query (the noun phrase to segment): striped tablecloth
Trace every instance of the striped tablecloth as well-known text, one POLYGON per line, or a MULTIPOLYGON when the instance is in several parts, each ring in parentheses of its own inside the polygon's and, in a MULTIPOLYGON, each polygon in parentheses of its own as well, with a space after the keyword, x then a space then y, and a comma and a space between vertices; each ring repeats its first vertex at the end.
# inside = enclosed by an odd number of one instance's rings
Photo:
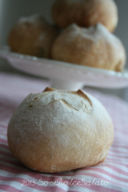
POLYGON ((8 191, 9 192, 75 192, 88 192, 92 191, 103 192, 128 192, 128 104, 117 97, 108 95, 104 95, 98 92, 89 91, 94 95, 103 103, 109 112, 112 117, 115 129, 115 135, 114 142, 110 150, 106 160, 101 164, 94 167, 89 168, 85 169, 81 169, 74 171, 57 174, 47 174, 35 172, 28 169, 18 162, 9 151, 7 143, 7 136, 6 138, 8 122, 13 112, 16 108, 19 103, 31 92, 39 92, 43 90, 46 86, 49 86, 49 83, 44 81, 20 76, 4 74, 1 73, 0 76, 0 192, 8 191))

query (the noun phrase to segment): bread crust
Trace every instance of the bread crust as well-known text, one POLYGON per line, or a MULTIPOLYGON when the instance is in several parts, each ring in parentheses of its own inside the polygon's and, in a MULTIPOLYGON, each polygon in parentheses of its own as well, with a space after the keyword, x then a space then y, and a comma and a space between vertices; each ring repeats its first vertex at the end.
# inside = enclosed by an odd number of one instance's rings
POLYGON ((57 172, 67 171, 80 168, 85 167, 93 166, 103 161, 106 157, 113 140, 113 125, 110 117, 105 109, 102 104, 98 101, 92 96, 84 92, 80 91, 76 92, 77 93, 71 92, 54 90, 52 91, 44 91, 46 92, 35 94, 30 94, 20 105, 11 119, 9 123, 8 130, 8 144, 10 149, 16 158, 20 160, 27 167, 37 171, 54 173, 57 172))
POLYGON ((40 57, 44 57, 48 58, 51 57, 51 49, 53 42, 55 39, 58 33, 57 29, 53 26, 46 22, 46 21, 42 16, 38 15, 34 15, 34 16, 27 17, 25 18, 21 18, 17 23, 12 29, 9 35, 8 39, 8 43, 11 49, 11 51, 23 54, 40 57))
POLYGON ((66 27, 71 24, 74 23, 78 24, 80 26, 88 27, 94 25, 98 23, 101 23, 108 28, 108 30, 112 32, 116 28, 118 21, 118 12, 117 7, 114 1, 112 0, 66 0, 60 1, 62 0, 56 0, 54 4, 53 3, 52 13, 54 21, 58 26, 63 28, 66 27))
POLYGON ((105 69, 117 71, 122 71, 124 67, 126 59, 126 56, 124 47, 122 43, 115 35, 110 33, 103 25, 99 24, 95 26, 88 28, 82 28, 75 24, 72 24, 63 31, 56 39, 53 45, 52 50, 52 59, 68 62, 75 64, 83 65, 91 67, 95 67, 105 69))

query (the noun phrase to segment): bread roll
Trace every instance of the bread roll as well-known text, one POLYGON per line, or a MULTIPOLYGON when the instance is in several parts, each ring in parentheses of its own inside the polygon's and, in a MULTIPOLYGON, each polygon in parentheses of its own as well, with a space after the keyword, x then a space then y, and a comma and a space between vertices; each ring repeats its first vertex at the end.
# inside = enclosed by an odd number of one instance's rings
POLYGON ((53 173, 56 172, 67 171, 79 168, 91 166, 95 165, 101 162, 105 159, 113 140, 113 127, 111 119, 107 112, 103 106, 99 101, 89 94, 85 93, 80 90, 76 92, 72 92, 66 91, 55 90, 48 88, 44 92, 35 94, 30 94, 21 104, 17 109, 10 121, 8 128, 8 141, 9 147, 12 152, 23 164, 32 169, 42 172, 49 172, 53 173))
POLYGON ((63 31, 56 39, 53 45, 52 50, 52 57, 53 59, 72 63, 77 64, 93 67, 105 69, 118 71, 122 71, 124 67, 125 61, 126 59, 125 50, 120 40, 114 35, 109 32, 103 25, 99 24, 95 26, 88 28, 82 28, 74 24, 72 24, 63 31))
POLYGON ((71 24, 74 23, 75 23, 81 26, 88 27, 94 25, 98 23, 101 23, 108 28, 108 30, 112 32, 115 28, 117 26, 118 20, 118 12, 117 7, 114 1, 112 0, 61 0, 56 0, 53 6, 52 11, 53 18, 56 24, 60 27, 66 27, 71 24))
POLYGON ((8 42, 9 45, 12 51, 15 52, 28 55, 40 57, 50 57, 51 47, 55 38, 56 38, 57 32, 56 28, 47 23, 43 17, 39 15, 36 15, 28 17, 24 18, 21 18, 17 23, 12 29, 9 35, 8 42))

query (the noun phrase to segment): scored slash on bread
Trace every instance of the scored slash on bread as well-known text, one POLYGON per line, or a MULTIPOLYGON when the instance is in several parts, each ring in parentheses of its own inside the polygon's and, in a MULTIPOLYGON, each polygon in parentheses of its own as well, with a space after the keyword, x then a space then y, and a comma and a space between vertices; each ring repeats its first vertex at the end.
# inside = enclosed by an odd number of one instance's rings
MULTIPOLYGON (((82 91, 80 89, 77 91, 69 91, 69 93, 77 94, 78 95, 88 100, 91 106, 92 104, 92 103, 88 96, 82 91)), ((54 88, 46 87, 43 92, 47 92, 54 91, 56 90, 54 88)))

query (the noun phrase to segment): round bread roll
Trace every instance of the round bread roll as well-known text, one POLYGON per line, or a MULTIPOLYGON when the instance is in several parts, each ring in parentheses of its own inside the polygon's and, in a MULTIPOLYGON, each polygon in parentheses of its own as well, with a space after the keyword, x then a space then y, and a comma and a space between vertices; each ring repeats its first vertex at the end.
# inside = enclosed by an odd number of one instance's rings
POLYGON ((50 57, 51 47, 55 38, 56 38, 57 32, 56 28, 47 23, 42 16, 38 15, 34 15, 34 16, 27 17, 25 18, 21 18, 13 28, 9 34, 8 43, 12 51, 15 52, 28 55, 40 57, 50 57))
POLYGON ((52 58, 56 60, 59 60, 76 64, 85 65, 90 67, 94 67, 106 69, 110 70, 121 71, 124 67, 125 62, 126 58, 125 54, 125 50, 120 40, 114 35, 109 32, 103 25, 99 24, 95 26, 88 28, 82 28, 76 25, 77 24, 72 24, 67 28, 58 36, 54 42, 52 49, 52 58))
POLYGON ((23 101, 14 114, 10 121, 8 128, 8 141, 9 147, 12 152, 23 164, 32 169, 42 172, 51 172, 51 173, 71 170, 84 167, 93 166, 101 162, 105 159, 113 140, 113 127, 111 119, 107 112, 101 103, 92 96, 80 90, 76 92, 63 91, 55 90, 48 88, 43 92, 36 94, 31 94, 23 101))
POLYGON ((62 0, 56 0, 53 6, 52 11, 53 18, 56 24, 60 27, 66 27, 71 24, 74 23, 75 23, 81 26, 88 27, 94 25, 98 23, 101 23, 108 28, 108 30, 112 32, 115 28, 117 26, 118 20, 118 12, 117 7, 114 1, 112 0, 66 0, 60 1, 62 0))

